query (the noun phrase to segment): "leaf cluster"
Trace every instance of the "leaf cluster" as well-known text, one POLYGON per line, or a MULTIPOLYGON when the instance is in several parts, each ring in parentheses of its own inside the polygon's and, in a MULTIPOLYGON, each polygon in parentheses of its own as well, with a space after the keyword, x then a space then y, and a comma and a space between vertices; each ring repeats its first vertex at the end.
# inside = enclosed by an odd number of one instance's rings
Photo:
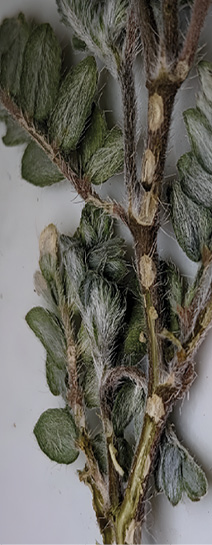
POLYGON ((211 205, 212 185, 212 159, 211 148, 212 126, 212 64, 203 60, 198 66, 201 88, 198 96, 196 108, 189 109, 184 112, 184 118, 192 150, 181 157, 177 164, 179 175, 179 180, 174 182, 172 190, 171 203, 171 216, 176 236, 178 241, 182 248, 190 259, 197 262, 202 259, 203 253, 205 248, 211 249, 212 221, 211 205))
MULTIPOLYGON (((105 213, 91 205, 86 205, 83 210, 80 224, 73 237, 59 234, 53 224, 44 229, 40 238, 40 269, 35 276, 35 284, 37 292, 43 295, 48 304, 48 310, 38 306, 30 310, 26 317, 28 324, 42 343, 47 353, 46 364, 46 376, 48 385, 53 395, 62 395, 66 405, 66 409, 61 409, 60 415, 74 422, 74 417, 69 392, 69 349, 75 347, 78 386, 83 396, 84 408, 100 407, 100 390, 105 373, 116 366, 118 360, 120 368, 129 357, 130 365, 139 366, 144 354, 143 345, 139 343, 140 327, 146 323, 141 311, 131 318, 132 308, 138 304, 131 286, 135 284, 134 273, 126 261, 123 240, 115 235, 112 219, 105 213)), ((112 410, 112 420, 117 440, 125 443, 124 430, 135 415, 143 410, 144 402, 144 391, 132 381, 125 380, 125 384, 118 383, 114 390, 114 406, 112 410), (127 396, 128 403, 122 403, 127 396), (120 403, 123 409, 120 413, 120 403)), ((49 429, 53 430, 53 419, 59 415, 53 410, 49 410, 45 419, 42 415, 35 429, 36 436, 42 449, 48 454, 47 447, 43 448, 44 441, 39 434, 45 434, 45 426, 51 416, 51 424, 49 429)), ((103 461, 106 457, 103 436, 93 438, 93 447, 97 457, 100 451, 100 469, 107 466, 103 461)), ((61 463, 62 454, 55 455, 58 438, 57 433, 52 433, 54 448, 49 457, 61 463)), ((64 459, 64 464, 69 457, 68 452, 64 459)), ((58 424, 55 420, 55 431, 58 424)))
POLYGON ((165 432, 160 447, 160 454, 157 469, 155 474, 157 490, 164 493, 173 506, 177 505, 181 499, 184 491, 191 501, 197 501, 207 493, 207 481, 204 472, 194 460, 185 447, 178 440, 173 428, 169 427, 165 432))
POLYGON ((88 56, 64 74, 62 63, 62 51, 58 40, 49 24, 28 24, 22 13, 17 18, 5 19, 0 28, 0 81, 1 97, 4 107, 1 111, 1 119, 5 121, 7 128, 6 134, 3 138, 4 144, 10 146, 27 143, 22 162, 22 177, 35 185, 42 186, 54 184, 66 178, 61 168, 62 161, 58 158, 59 154, 64 157, 73 173, 95 184, 101 184, 118 172, 123 171, 123 140, 122 131, 117 127, 108 130, 105 115, 98 104, 98 71, 94 56, 88 56))

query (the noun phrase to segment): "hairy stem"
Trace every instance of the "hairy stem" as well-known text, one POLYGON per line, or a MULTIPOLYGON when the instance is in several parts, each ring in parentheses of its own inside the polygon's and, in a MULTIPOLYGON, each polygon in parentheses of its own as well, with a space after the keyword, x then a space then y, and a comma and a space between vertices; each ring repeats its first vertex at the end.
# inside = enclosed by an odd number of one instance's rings
POLYGON ((128 484, 124 499, 116 517, 116 526, 117 542, 118 544, 129 543, 128 536, 132 529, 136 530, 136 516, 139 503, 140 497, 144 495, 146 488, 146 482, 148 478, 150 469, 152 462, 153 452, 158 441, 164 425, 164 420, 160 420, 158 423, 146 413, 143 426, 142 433, 128 484))
POLYGON ((72 408, 76 423, 79 429, 85 429, 85 417, 83 403, 82 393, 79 386, 78 382, 77 363, 77 352, 73 329, 71 323, 70 312, 66 304, 63 304, 60 309, 66 338, 67 348, 67 362, 68 382, 68 386, 67 401, 70 407, 72 408))
MULTIPOLYGON (((116 525, 117 543, 125 543, 133 530, 133 536, 139 518, 143 512, 148 479, 153 467, 157 446, 168 415, 174 403, 186 390, 193 380, 193 367, 189 360, 185 365, 179 360, 176 372, 176 381, 175 388, 160 384, 161 361, 162 355, 160 337, 160 305, 157 290, 157 280, 156 269, 157 263, 156 242, 158 227, 158 209, 160 201, 168 137, 175 97, 181 82, 177 69, 169 72, 168 68, 161 57, 157 74, 155 78, 147 77, 147 87, 149 91, 148 126, 147 146, 143 158, 141 181, 142 192, 140 196, 141 201, 140 208, 130 216, 131 229, 135 237, 137 265, 142 290, 144 294, 148 333, 149 375, 148 395, 146 411, 142 432, 129 479, 124 499, 117 514, 116 525)), ((172 24, 176 18, 176 12, 172 12, 173 19, 168 23, 167 16, 168 2, 164 2, 164 12, 166 44, 166 55, 173 53, 170 43, 173 45, 174 30, 172 24)), ((152 53, 152 47, 150 43, 150 50, 152 53)))
POLYGON ((132 9, 129 15, 127 29, 126 42, 125 46, 124 59, 119 71, 119 76, 122 94, 124 121, 124 154, 125 176, 125 181, 128 192, 129 202, 131 202, 132 194, 132 190, 136 188, 137 182, 136 148, 136 103, 135 88, 133 68, 135 56, 135 46, 136 48, 135 40, 136 30, 134 10, 132 9))
POLYGON ((143 44, 146 69, 147 76, 150 77, 155 67, 157 61, 158 51, 158 31, 157 26, 152 8, 150 2, 147 0, 134 0, 137 16, 138 26, 141 31, 141 39, 143 44))
POLYGON ((79 176, 73 169, 69 162, 66 161, 60 153, 58 149, 56 149, 49 143, 44 135, 38 131, 32 122, 24 117, 21 111, 5 91, 0 88, 0 101, 4 107, 12 117, 31 137, 45 152, 49 158, 57 167, 63 175, 65 179, 69 180, 78 194, 85 202, 89 202, 102 209, 109 214, 119 218, 128 226, 128 219, 126 211, 120 204, 113 201, 104 201, 93 189, 91 184, 88 179, 79 177, 79 176))
POLYGON ((162 6, 163 20, 163 35, 165 50, 166 57, 168 62, 174 62, 178 54, 179 43, 178 22, 178 0, 163 0, 162 6))
POLYGON ((155 325, 158 315, 156 310, 152 303, 151 298, 151 294, 148 290, 144 295, 145 301, 146 312, 147 318, 147 325, 149 332, 149 360, 151 364, 149 367, 149 395, 152 395, 156 388, 159 382, 160 372, 159 348, 158 343, 156 330, 155 325))
POLYGON ((192 66, 198 45, 201 30, 204 24, 205 19, 210 5, 211 5, 211 0, 195 0, 193 8, 190 22, 185 40, 184 45, 179 57, 177 69, 178 75, 184 80, 192 66))

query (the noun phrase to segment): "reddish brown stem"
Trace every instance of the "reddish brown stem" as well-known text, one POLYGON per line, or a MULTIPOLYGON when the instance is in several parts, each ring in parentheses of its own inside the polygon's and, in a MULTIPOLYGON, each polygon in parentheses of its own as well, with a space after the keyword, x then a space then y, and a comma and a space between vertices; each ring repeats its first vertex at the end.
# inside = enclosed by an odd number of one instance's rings
POLYGON ((184 62, 188 65, 188 69, 190 69, 192 65, 196 52, 200 35, 201 30, 204 24, 205 18, 207 14, 209 7, 211 4, 211 0, 195 0, 192 12, 191 18, 186 37, 182 51, 179 57, 179 62, 184 62))
POLYGON ((152 7, 148 0, 134 0, 135 5, 137 14, 138 24, 141 31, 141 39, 143 44, 144 52, 146 67, 146 72, 149 77, 154 69, 157 60, 158 54, 158 31, 152 7))
POLYGON ((132 189, 136 187, 137 181, 136 150, 136 103, 135 90, 133 66, 135 57, 136 37, 136 30, 134 9, 132 9, 129 15, 127 27, 126 42, 125 46, 124 59, 119 71, 119 76, 122 94, 124 121, 124 148, 125 180, 129 195, 129 199, 131 199, 131 195, 132 189))

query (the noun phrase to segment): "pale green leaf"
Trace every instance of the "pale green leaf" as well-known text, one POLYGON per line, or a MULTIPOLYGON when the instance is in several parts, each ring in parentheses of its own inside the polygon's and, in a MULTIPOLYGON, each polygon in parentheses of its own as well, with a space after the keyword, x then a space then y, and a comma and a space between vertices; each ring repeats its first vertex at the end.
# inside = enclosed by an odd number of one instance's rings
MULTIPOLYGON (((177 268, 173 263, 170 262, 165 264, 164 272, 165 276, 165 281, 167 286, 165 302, 166 312, 166 326, 169 331, 173 332, 176 337, 180 336, 179 314, 179 310, 184 303, 184 293, 187 288, 186 280, 180 273, 180 272, 177 268)), ((168 342, 168 343, 164 345, 164 349, 167 357, 167 361, 173 357, 174 353, 175 347, 168 342)))
POLYGON ((168 443, 165 448, 163 452, 162 465, 162 476, 163 488, 165 493, 172 505, 177 505, 181 499, 183 490, 182 465, 181 462, 182 462, 181 453, 177 445, 168 443))
POLYGON ((128 356, 131 364, 138 363, 142 358, 146 352, 147 348, 145 341, 145 335, 143 338, 142 334, 145 334, 146 330, 145 312, 141 298, 140 301, 133 304, 130 315, 128 323, 126 329, 124 343, 124 354, 128 356))
POLYGON ((109 0, 100 3, 95 1, 85 0, 57 0, 58 9, 64 23, 71 27, 78 37, 85 42, 89 50, 95 55, 99 56, 113 75, 117 77, 117 69, 121 60, 122 51, 125 39, 126 26, 127 18, 128 0, 109 0))
POLYGON ((16 41, 17 37, 19 36, 20 28, 24 25, 26 24, 24 15, 21 12, 17 17, 4 19, 0 27, 0 65, 1 63, 1 59, 2 55, 4 55, 16 41))
POLYGON ((124 437, 118 437, 116 440, 117 455, 117 459, 120 466, 124 471, 124 479, 127 480, 130 470, 132 462, 134 452, 132 447, 124 437))
POLYGON ((86 277, 82 285, 80 290, 82 314, 83 322, 91 342, 92 356, 95 360, 97 365, 101 367, 109 365, 113 360, 114 349, 118 334, 122 325, 125 312, 125 301, 116 286, 109 284, 106 280, 99 276, 89 273, 86 277))
POLYGON ((63 263, 65 271, 65 278, 67 299, 69 305, 79 305, 79 291, 81 284, 85 277, 86 271, 86 267, 85 260, 84 251, 79 245, 75 239, 62 235, 60 238, 60 245, 63 263))
POLYGON ((67 74, 60 87, 57 101, 51 117, 50 128, 50 137, 53 142, 65 152, 75 149, 85 126, 85 122, 91 111, 91 107, 96 89, 97 81, 97 69, 94 57, 89 56, 83 60, 67 74))
POLYGON ((198 72, 203 92, 208 101, 211 105, 212 107, 212 63, 207 61, 201 61, 198 65, 198 72))
POLYGON ((132 382, 128 382, 123 385, 116 396, 112 412, 112 420, 115 434, 118 436, 122 436, 126 427, 135 416, 141 413, 143 414, 144 410, 145 395, 144 391, 141 387, 137 385, 132 382))
POLYGON ((5 120, 6 126, 6 133, 4 137, 2 139, 5 145, 8 146, 15 146, 29 142, 30 138, 26 131, 20 127, 20 126, 12 117, 8 116, 5 120))
POLYGON ((64 364, 62 365, 58 365, 55 360, 54 362, 49 355, 50 354, 47 354, 46 363, 46 377, 47 383, 51 392, 54 396, 62 395, 64 398, 66 395, 66 381, 67 373, 65 357, 64 360, 64 364))
POLYGON ((183 114, 191 144, 194 153, 197 159, 205 170, 211 174, 212 174, 212 148, 211 144, 212 140, 212 128, 204 115, 200 110, 196 109, 188 109, 183 114))
POLYGON ((183 478, 183 482, 184 488, 189 498, 193 501, 197 501, 206 494, 208 488, 207 481, 206 477, 203 471, 194 460, 190 455, 185 456, 183 460, 182 468, 183 478))
POLYGON ((80 224, 75 234, 75 236, 82 244, 87 250, 112 238, 113 230, 113 221, 111 217, 100 209, 90 204, 86 204, 83 209, 81 215, 80 224))
POLYGON ((197 96, 196 101, 197 108, 202 112, 208 121, 211 128, 212 126, 212 103, 209 103, 209 102, 203 92, 199 92, 197 96))
POLYGON ((96 105, 95 108, 90 119, 89 126, 84 135, 83 138, 80 150, 82 161, 83 168, 85 169, 88 162, 97 150, 99 147, 100 149, 103 144, 106 136, 107 128, 105 117, 102 111, 96 105))
POLYGON ((101 473, 106 474, 107 474, 108 469, 107 462, 107 448, 104 433, 100 433, 96 435, 92 441, 92 446, 95 458, 97 460, 101 473))
POLYGON ((171 309, 175 312, 177 312, 177 307, 182 305, 183 295, 184 285, 183 278, 179 271, 174 264, 171 263, 167 264, 167 265, 168 297, 170 303, 171 309))
POLYGON ((63 331, 59 322, 55 315, 41 307, 35 307, 30 310, 26 316, 26 320, 29 326, 42 343, 51 358, 59 367, 63 368, 66 357, 66 343, 63 331))
POLYGON ((78 345, 80 353, 80 365, 81 373, 80 371, 82 389, 86 406, 90 409, 100 406, 99 387, 99 381, 96 372, 95 366, 93 361, 89 335, 82 321, 80 328, 78 332, 78 345))
POLYGON ((125 251, 123 247, 123 240, 118 237, 114 237, 114 238, 107 240, 91 249, 87 255, 87 259, 86 259, 88 268, 89 268, 95 271, 99 274, 104 276, 110 281, 120 283, 127 274, 127 267, 124 258, 125 251))
POLYGON ((79 51, 85 51, 86 47, 86 45, 84 41, 80 39, 77 35, 73 35, 72 40, 72 44, 73 48, 79 51))
POLYGON ((98 185, 106 181, 114 175, 123 171, 124 163, 124 159, 123 136, 122 132, 119 128, 115 127, 110 131, 109 131, 107 136, 103 147, 99 148, 88 163, 86 169, 86 173, 91 182, 98 185))
POLYGON ((212 207, 212 174, 203 169, 193 153, 190 152, 183 155, 178 162, 177 165, 180 177, 181 187, 188 197, 198 204, 204 205, 205 207, 210 208, 212 207))
POLYGON ((155 475, 156 487, 158 491, 164 491, 171 503, 175 505, 179 502, 182 496, 184 490, 192 501, 198 501, 207 491, 207 480, 203 471, 194 460, 187 450, 179 441, 173 429, 173 426, 168 426, 165 431, 161 444, 159 454, 159 458, 155 475))
POLYGON ((21 80, 21 105, 26 115, 39 121, 43 121, 47 119, 54 105, 57 94, 60 77, 61 61, 61 49, 57 39, 50 25, 47 23, 36 26, 32 32, 26 46, 24 56, 21 80))
POLYGON ((64 179, 64 177, 58 169, 56 165, 51 161, 41 147, 36 144, 35 142, 31 142, 27 147, 24 153, 22 160, 22 177, 26 180, 34 185, 42 187, 51 185, 56 183, 64 179))
POLYGON ((70 413, 65 409, 49 409, 42 414, 35 426, 34 433, 41 449, 51 460, 61 464, 69 464, 75 461, 78 456, 79 452, 76 446, 77 436, 77 432, 74 421, 70 413))
MULTIPOLYGON (((9 34, 7 37, 8 42, 8 46, 6 49, 6 39, 5 44, 6 51, 2 54, 1 61, 1 74, 0 78, 1 82, 1 86, 13 97, 20 100, 20 84, 23 65, 23 58, 24 52, 30 33, 30 28, 26 22, 24 17, 21 13, 16 20, 16 32, 14 32, 14 20, 12 19, 10 24, 11 26, 13 40, 12 43, 9 34)), ((1 36, 0 41, 1 43, 1 36)))
POLYGON ((212 216, 211 211, 204 207, 193 202, 182 190, 179 182, 175 182, 173 185, 172 198, 172 205, 171 216, 177 240, 182 248, 190 259, 194 261, 199 261, 201 258, 203 247, 209 243, 212 231, 212 216))
POLYGON ((82 387, 84 396, 84 400, 87 408, 92 409, 100 406, 99 389, 99 381, 96 372, 92 357, 88 360, 87 358, 85 361, 85 354, 82 354, 82 372, 83 376, 82 383, 82 387))

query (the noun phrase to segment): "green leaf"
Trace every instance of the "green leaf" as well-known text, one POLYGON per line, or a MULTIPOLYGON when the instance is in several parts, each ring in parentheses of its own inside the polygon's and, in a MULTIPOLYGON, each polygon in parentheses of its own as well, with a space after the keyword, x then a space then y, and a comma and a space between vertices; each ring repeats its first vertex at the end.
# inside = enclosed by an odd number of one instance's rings
POLYGON ((194 460, 191 456, 187 454, 184 458, 182 466, 184 488, 189 498, 193 501, 197 501, 203 496, 207 493, 208 486, 206 477, 203 471, 194 460))
POLYGON ((207 61, 201 61, 198 65, 198 72, 202 88, 202 89, 207 100, 211 105, 212 107, 212 63, 211 63, 207 61))
POLYGON ((75 461, 79 453, 78 449, 76 448, 77 432, 74 421, 70 413, 65 409, 49 409, 42 414, 35 426, 34 433, 41 449, 51 460, 61 464, 69 464, 75 461))
POLYGON ((212 174, 212 149, 211 145, 212 137, 212 128, 209 124, 207 119, 201 111, 197 109, 188 109, 183 115, 193 151, 197 159, 205 170, 211 174, 212 174))
POLYGON ((123 247, 123 240, 118 237, 115 237, 106 241, 100 245, 96 246, 90 250, 87 256, 87 264, 89 268, 95 271, 99 274, 105 277, 110 281, 120 283, 127 274, 127 267, 124 258, 125 251, 123 247))
POLYGON ((128 382, 122 386, 117 395, 113 406, 112 415, 112 421, 115 433, 117 437, 122 436, 126 427, 130 422, 132 418, 144 411, 145 394, 143 389, 132 382, 128 382))
POLYGON ((168 264, 167 265, 167 272, 168 288, 169 292, 168 293, 168 297, 171 307, 171 308, 176 314, 177 310, 177 307, 182 305, 184 287, 183 278, 179 271, 174 264, 170 263, 168 264))
POLYGON ((107 130, 107 126, 104 114, 96 105, 91 117, 89 126, 84 135, 83 138, 80 150, 82 161, 83 169, 85 169, 88 162, 97 150, 99 148, 103 145, 106 135, 107 130))
POLYGON ((132 464, 133 454, 134 454, 132 446, 130 445, 124 437, 118 437, 116 441, 117 453, 117 459, 119 464, 124 471, 125 475, 124 476, 125 480, 127 480, 130 470, 132 464))
POLYGON ((2 139, 5 145, 8 146, 15 146, 29 142, 30 138, 25 130, 21 128, 19 124, 15 121, 14 121, 12 117, 8 116, 5 120, 7 130, 5 135, 2 139))
POLYGON ((81 284, 85 277, 86 273, 86 267, 85 260, 84 251, 79 245, 77 241, 73 238, 62 235, 60 238, 60 246, 65 273, 66 292, 69 305, 79 305, 79 292, 81 284))
POLYGON ((178 162, 177 165, 180 177, 180 181, 182 189, 186 194, 189 197, 195 202, 204 206, 207 208, 212 208, 212 175, 202 168, 200 164, 193 153, 190 152, 183 155, 178 162))
POLYGON ((92 441, 92 444, 94 455, 98 463, 101 473, 106 474, 107 474, 108 470, 107 463, 107 450, 105 438, 104 434, 100 433, 96 435, 92 441))
POLYGON ((73 48, 79 51, 85 51, 86 47, 86 43, 82 40, 76 35, 73 35, 72 40, 72 44, 73 48))
POLYGON ((19 35, 20 29, 25 24, 25 19, 23 14, 21 12, 17 17, 4 19, 0 27, 0 65, 1 63, 1 57, 8 51, 19 35))
POLYGON ((99 2, 87 0, 57 0, 57 6, 63 22, 67 25, 71 27, 78 37, 85 42, 89 50, 100 58, 107 66, 107 67, 114 76, 117 76, 117 69, 121 61, 122 50, 125 38, 127 19, 128 0, 110 0, 110 2, 102 2, 100 6, 99 2))
POLYGON ((181 461, 182 463, 181 453, 177 445, 168 443, 165 448, 163 453, 162 464, 162 476, 163 488, 166 495, 171 503, 175 506, 181 499, 183 490, 182 467, 181 461))
POLYGON ((180 245, 190 259, 194 261, 199 261, 201 258, 203 247, 209 243, 210 238, 212 231, 212 215, 210 211, 204 207, 195 203, 188 197, 185 194, 182 190, 179 182, 175 182, 173 186, 171 202, 172 206, 171 215, 176 237, 180 245))
POLYGON ((66 362, 64 358, 64 365, 59 365, 54 361, 51 358, 47 353, 46 364, 46 375, 47 383, 51 392, 54 396, 62 395, 64 398, 66 395, 66 379, 67 375, 66 362))
MULTIPOLYGON (((169 262, 164 264, 164 273, 167 284, 167 288, 166 293, 164 310, 166 310, 166 328, 173 333, 177 338, 180 334, 180 330, 179 317, 180 308, 184 305, 184 295, 188 287, 186 279, 182 276, 177 268, 173 263, 169 262)), ((168 359, 167 361, 173 357, 175 348, 169 341, 164 346, 165 351, 168 359)))
POLYGON ((155 475, 156 483, 156 487, 159 492, 163 490, 173 505, 177 504, 181 498, 183 490, 187 493, 188 497, 193 501, 198 501, 207 491, 207 479, 202 469, 197 464, 184 446, 179 441, 173 429, 173 426, 168 426, 165 431, 160 448, 160 458, 159 458, 155 475))
POLYGON ((96 89, 97 81, 97 69, 94 57, 89 56, 82 61, 68 73, 61 85, 59 92, 57 101, 51 117, 50 126, 50 137, 56 146, 67 152, 75 149, 85 125, 86 120, 90 113, 92 103, 96 89))
POLYGON ((209 102, 203 92, 200 92, 197 96, 196 103, 197 107, 204 115, 208 121, 211 128, 212 126, 212 103, 209 103, 209 102))
POLYGON ((99 388, 99 381, 96 372, 92 357, 88 360, 85 361, 85 354, 82 354, 82 361, 83 367, 82 374, 83 372, 82 386, 86 407, 90 409, 100 407, 99 388))
POLYGON ((56 165, 48 158, 46 154, 35 142, 31 142, 27 147, 24 153, 22 160, 22 177, 26 180, 34 185, 42 187, 48 186, 56 183, 64 179, 64 177, 58 169, 56 165))
POLYGON ((99 381, 96 372, 95 366, 93 361, 89 337, 86 329, 82 321, 80 328, 78 332, 78 345, 80 352, 80 371, 81 383, 84 396, 84 400, 87 407, 90 409, 100 406, 99 387, 99 381))
POLYGON ((61 61, 61 49, 57 39, 50 25, 47 23, 36 26, 31 34, 26 46, 24 56, 21 80, 21 105, 27 116, 41 122, 47 119, 54 105, 57 94, 60 77, 61 61))
POLYGON ((81 310, 83 322, 88 334, 90 341, 92 353, 92 357, 95 359, 96 365, 102 369, 112 363, 114 355, 115 344, 122 325, 125 312, 125 300, 121 295, 117 287, 108 283, 101 277, 90 273, 82 284, 80 291, 81 303, 81 310))
POLYGON ((99 148, 88 163, 86 169, 86 173, 91 182, 98 185, 106 181, 114 175, 123 171, 124 163, 124 159, 123 136, 122 131, 118 127, 114 127, 111 131, 109 131, 107 136, 103 147, 99 148))
MULTIPOLYGON (((10 36, 7 36, 8 46, 6 50, 2 55, 1 60, 1 85, 4 89, 10 93, 10 95, 18 99, 20 98, 20 85, 23 63, 23 58, 24 52, 30 33, 30 28, 26 22, 25 17, 21 13, 16 20, 16 33, 14 27, 14 20, 12 19, 10 24, 12 33, 13 41, 11 42, 10 36)), ((6 46, 6 39, 5 41, 5 48, 6 46)), ((1 43, 1 36, 0 41, 1 43)))
POLYGON ((142 301, 140 300, 139 302, 135 302, 132 307, 130 316, 128 324, 126 330, 124 344, 124 354, 129 356, 132 364, 137 363, 141 360, 145 353, 147 349, 145 341, 145 338, 141 339, 141 334, 146 332, 146 328, 145 313, 142 301))
POLYGON ((26 320, 29 326, 42 343, 51 359, 60 367, 63 368, 66 360, 66 343, 64 335, 59 322, 55 315, 41 307, 35 307, 30 310, 26 316, 26 320))
POLYGON ((90 204, 86 204, 83 209, 81 215, 80 224, 75 234, 75 236, 86 249, 87 250, 110 239, 113 234, 113 221, 111 217, 100 209, 90 204))

